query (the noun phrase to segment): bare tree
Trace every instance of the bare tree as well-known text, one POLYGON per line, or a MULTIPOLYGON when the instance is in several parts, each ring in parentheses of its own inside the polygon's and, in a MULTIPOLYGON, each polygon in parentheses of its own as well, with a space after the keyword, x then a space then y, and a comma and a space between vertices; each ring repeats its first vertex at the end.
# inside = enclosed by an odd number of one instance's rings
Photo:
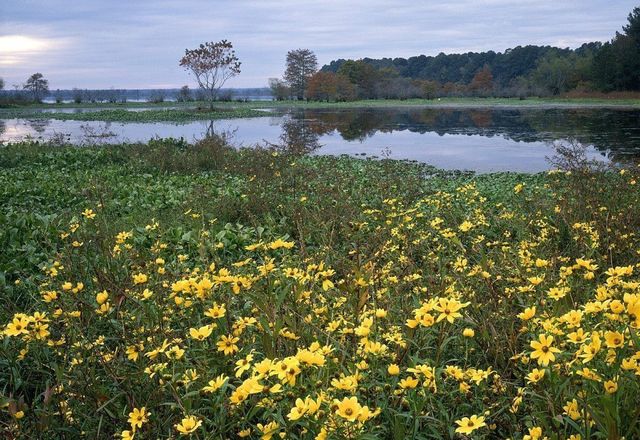
POLYGON ((287 52, 285 78, 291 89, 292 94, 296 96, 300 100, 305 98, 305 93, 308 80, 317 70, 317 57, 311 50, 305 49, 298 49, 287 52))
POLYGON ((27 81, 23 87, 24 90, 31 92, 35 101, 40 101, 49 90, 48 85, 48 80, 44 79, 43 75, 40 73, 35 73, 29 77, 27 81))
POLYGON ((194 75, 199 86, 208 93, 211 108, 213 108, 213 102, 216 98, 220 89, 225 83, 230 78, 240 74, 240 67, 241 63, 237 57, 233 48, 232 43, 226 40, 222 40, 218 42, 207 42, 192 50, 186 49, 185 54, 181 59, 179 64, 194 75))

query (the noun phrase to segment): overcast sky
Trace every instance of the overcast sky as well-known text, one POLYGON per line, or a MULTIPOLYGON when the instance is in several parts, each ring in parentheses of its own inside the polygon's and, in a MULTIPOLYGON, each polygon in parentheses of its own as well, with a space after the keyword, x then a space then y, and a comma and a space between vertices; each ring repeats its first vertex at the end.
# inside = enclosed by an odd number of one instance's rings
POLYGON ((178 87, 184 84, 194 85, 193 80, 177 63, 186 48, 192 48, 205 41, 231 40, 242 63, 242 74, 226 84, 233 87, 265 87, 268 78, 282 76, 286 51, 305 47, 315 52, 321 65, 338 58, 392 57, 493 50, 500 51, 519 45, 536 44, 575 48, 584 42, 609 40, 623 26, 630 11, 639 4, 638 0, 450 0, 446 1, 334 0, 52 0, 0 0, 0 77, 4 78, 7 87, 24 82, 30 74, 41 71, 50 82, 50 88, 139 88, 178 87))

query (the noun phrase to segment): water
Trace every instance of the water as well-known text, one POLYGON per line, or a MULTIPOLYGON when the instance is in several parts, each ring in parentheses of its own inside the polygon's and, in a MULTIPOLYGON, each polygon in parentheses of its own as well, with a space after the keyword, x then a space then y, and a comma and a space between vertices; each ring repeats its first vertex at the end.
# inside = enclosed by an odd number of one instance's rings
POLYGON ((480 172, 503 171, 537 172, 551 168, 548 158, 556 154, 555 144, 575 141, 587 146, 588 156, 604 161, 623 161, 640 157, 640 110, 590 109, 437 109, 397 108, 393 109, 352 109, 274 110, 264 117, 215 121, 198 121, 186 123, 112 123, 50 120, 0 119, 0 142, 12 142, 30 138, 46 140, 56 135, 76 144, 95 144, 146 141, 154 137, 173 137, 194 141, 212 132, 231 134, 234 143, 245 147, 267 142, 308 148, 314 154, 351 154, 414 160, 448 169, 468 169, 480 172))

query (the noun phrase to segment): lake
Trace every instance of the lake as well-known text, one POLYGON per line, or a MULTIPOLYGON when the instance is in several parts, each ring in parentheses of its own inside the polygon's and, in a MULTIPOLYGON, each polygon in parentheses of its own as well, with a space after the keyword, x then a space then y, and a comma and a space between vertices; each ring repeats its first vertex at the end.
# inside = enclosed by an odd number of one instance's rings
POLYGON ((348 109, 302 109, 265 111, 265 117, 182 123, 133 123, 66 121, 50 119, 3 119, 0 112, 0 142, 14 142, 29 138, 47 140, 55 136, 76 144, 98 144, 146 141, 154 137, 173 137, 194 141, 212 132, 228 134, 234 143, 240 146, 273 143, 307 147, 311 154, 347 154, 415 160, 446 169, 466 169, 482 172, 503 171, 536 172, 551 168, 548 158, 555 155, 555 145, 576 142, 586 146, 589 157, 605 161, 624 161, 640 157, 640 109, 571 108, 404 108, 348 109))

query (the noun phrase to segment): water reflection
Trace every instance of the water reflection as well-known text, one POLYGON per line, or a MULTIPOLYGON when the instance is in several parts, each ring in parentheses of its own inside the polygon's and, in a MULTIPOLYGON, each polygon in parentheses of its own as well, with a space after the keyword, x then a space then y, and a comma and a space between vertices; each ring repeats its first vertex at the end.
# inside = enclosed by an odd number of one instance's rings
POLYGON ((3 121, 5 128, 0 131, 0 142, 16 142, 30 137, 47 140, 62 133, 65 141, 80 145, 128 142, 145 142, 154 137, 183 138, 189 142, 225 132, 235 145, 249 147, 266 143, 293 154, 342 154, 379 156, 386 150, 391 158, 415 160, 450 169, 470 169, 482 172, 506 170, 532 172, 549 169, 550 165, 546 159, 554 154, 553 142, 565 142, 571 138, 589 147, 588 155, 618 161, 640 157, 640 110, 515 108, 511 109, 405 108, 388 109, 323 109, 291 110, 275 109, 265 117, 210 121, 135 123, 31 119, 7 119, 3 121))
POLYGON ((304 118, 299 118, 285 117, 280 124, 282 131, 278 143, 274 143, 265 141, 268 146, 284 153, 290 154, 295 156, 299 156, 309 154, 317 150, 322 146, 319 141, 321 133, 313 129, 318 126, 311 121, 308 121, 304 118))
POLYGON ((30 119, 26 121, 28 122, 28 124, 34 132, 35 132, 40 135, 44 134, 47 127, 50 125, 51 121, 46 119, 30 119))
POLYGON ((490 137, 499 137, 518 142, 552 142, 561 139, 574 139, 581 143, 593 146, 603 154, 615 159, 631 155, 640 157, 640 110, 584 109, 406 109, 364 109, 334 110, 312 109, 293 111, 293 118, 305 121, 311 131, 321 135, 336 131, 346 141, 363 141, 377 133, 390 133, 402 131, 424 134, 431 132, 441 135, 461 135, 490 137))

